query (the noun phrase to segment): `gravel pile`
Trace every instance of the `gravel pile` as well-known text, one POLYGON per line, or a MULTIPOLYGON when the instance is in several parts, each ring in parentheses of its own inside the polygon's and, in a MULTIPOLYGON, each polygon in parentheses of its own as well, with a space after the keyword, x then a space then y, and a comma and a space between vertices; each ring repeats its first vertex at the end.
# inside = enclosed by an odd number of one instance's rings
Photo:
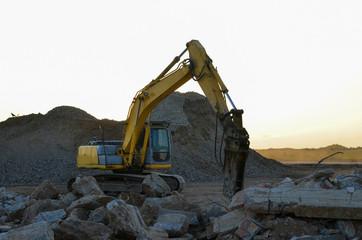
MULTIPOLYGON (((38 184, 49 178, 53 183, 64 184, 72 177, 100 173, 105 171, 85 170, 77 170, 76 165, 77 146, 86 144, 95 137, 101 140, 100 124, 103 128, 105 133, 105 139, 122 139, 123 122, 107 120, 99 120, 80 109, 67 106, 62 106, 53 109, 46 114, 33 114, 25 116, 10 118, 0 124, 0 185, 11 185, 38 184)), ((187 182, 202 181, 215 181, 221 179, 221 168, 216 164, 214 150, 215 128, 215 115, 210 105, 204 96, 192 92, 183 94, 176 92, 167 98, 156 107, 152 114, 152 120, 165 120, 170 122, 170 130, 174 132, 172 150, 173 158, 172 169, 166 172, 183 176, 187 182)), ((288 168, 273 160, 266 159, 251 149, 247 165, 246 176, 261 176, 286 173, 288 168)), ((219 124, 217 145, 219 150, 222 132, 219 124)))

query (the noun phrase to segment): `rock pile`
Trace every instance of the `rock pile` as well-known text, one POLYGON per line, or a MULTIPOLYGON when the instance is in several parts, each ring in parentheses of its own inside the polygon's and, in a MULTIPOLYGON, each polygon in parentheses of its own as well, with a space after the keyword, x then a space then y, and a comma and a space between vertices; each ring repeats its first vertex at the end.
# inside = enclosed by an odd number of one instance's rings
POLYGON ((163 186, 169 186, 160 178, 155 175, 145 181, 147 192, 146 197, 135 206, 130 203, 134 193, 122 194, 117 198, 104 195, 93 177, 87 177, 77 178, 72 187, 72 192, 60 194, 50 181, 46 180, 36 188, 30 196, 17 196, 11 192, 7 192, 5 188, 0 188, 0 239, 102 239, 167 239, 178 236, 182 239, 193 239, 195 232, 203 228, 202 212, 198 206, 189 203, 176 192, 172 193, 163 186), (160 184, 162 189, 166 189, 165 192, 160 193, 160 184), (154 197, 160 194, 164 197, 154 197))
MULTIPOLYGON (((64 106, 53 109, 46 114, 33 114, 25 116, 10 118, 0 124, 0 185, 26 185, 39 184, 47 179, 57 184, 66 184, 69 179, 78 176, 84 176, 99 173, 99 171, 79 170, 76 167, 77 148, 81 145, 85 145, 94 138, 103 139, 98 126, 103 126, 105 138, 110 140, 121 139, 124 122, 97 119, 82 110, 73 107, 64 106)), ((216 164, 214 150, 215 128, 216 124, 215 113, 204 96, 192 92, 183 94, 176 92, 167 98, 156 107, 152 113, 152 120, 170 121, 170 130, 174 132, 173 139, 172 168, 168 173, 181 175, 187 182, 206 181, 216 181, 221 180, 221 167, 216 164)), ((288 168, 275 161, 265 158, 251 150, 246 169, 246 176, 255 176, 276 175, 287 172, 288 168)), ((217 133, 217 153, 221 143, 222 132, 220 124, 217 133)))
POLYGON ((204 235, 204 239, 210 239, 222 235, 227 239, 290 239, 297 240, 362 239, 362 209, 361 172, 356 172, 347 176, 339 176, 333 179, 332 178, 334 172, 331 168, 314 173, 309 176, 294 181, 288 178, 275 187, 264 185, 245 189, 234 196, 229 206, 230 212, 216 219, 208 228, 204 235))
MULTIPOLYGON (((93 177, 78 177, 72 186, 72 192, 60 193, 49 180, 45 181, 36 188, 30 196, 20 196, 8 191, 4 188, 0 188, 0 240, 11 239, 44 239, 48 240, 57 239, 145 239, 149 240, 158 239, 198 239, 202 240, 215 239, 250 240, 254 239, 333 240, 358 239, 362 238, 362 214, 360 173, 354 173, 341 183, 341 176, 331 180, 332 170, 323 170, 305 178, 294 181, 287 179, 275 187, 265 185, 249 188, 239 192, 233 197, 227 210, 216 204, 203 210, 198 206, 187 201, 183 196, 176 192, 170 192, 161 178, 154 175, 143 182, 146 195, 141 195, 134 193, 124 193, 117 198, 104 195, 93 177), (289 211, 304 204, 302 200, 290 202, 287 194, 274 200, 272 196, 278 189, 285 189, 284 193, 297 189, 301 192, 308 189, 312 192, 317 190, 338 191, 339 199, 343 199, 343 194, 348 193, 350 199, 357 198, 358 204, 354 205, 346 198, 340 207, 355 213, 352 221, 346 211, 337 216, 330 216, 330 210, 312 212, 305 208, 300 211, 293 212, 289 211), (264 208, 263 203, 259 200, 265 195, 258 195, 252 189, 271 189, 266 200, 268 207, 264 208), (351 196, 350 185, 353 185, 354 191, 351 196)), ((324 207, 332 206, 334 200, 322 196, 318 201, 325 201, 324 207)))

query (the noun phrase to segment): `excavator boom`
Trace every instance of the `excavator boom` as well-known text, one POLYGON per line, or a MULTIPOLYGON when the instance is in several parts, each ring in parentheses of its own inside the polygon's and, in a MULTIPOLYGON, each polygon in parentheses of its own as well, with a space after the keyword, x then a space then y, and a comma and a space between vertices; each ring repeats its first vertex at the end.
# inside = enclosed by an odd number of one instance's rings
POLYGON ((123 144, 122 147, 122 155, 127 166, 132 166, 136 156, 135 151, 136 145, 141 132, 146 120, 155 106, 185 83, 191 79, 197 81, 217 115, 224 128, 225 142, 225 153, 223 170, 224 176, 224 194, 230 196, 242 189, 243 175, 249 147, 249 137, 242 123, 242 116, 243 110, 234 109, 230 112, 227 106, 225 96, 228 90, 222 80, 212 63, 212 59, 207 54, 203 46, 197 40, 193 40, 187 43, 187 48, 180 55, 176 57, 162 73, 136 94, 131 105, 127 119, 123 144), (189 59, 182 61, 174 71, 168 72, 179 60, 187 50, 189 53, 189 59))

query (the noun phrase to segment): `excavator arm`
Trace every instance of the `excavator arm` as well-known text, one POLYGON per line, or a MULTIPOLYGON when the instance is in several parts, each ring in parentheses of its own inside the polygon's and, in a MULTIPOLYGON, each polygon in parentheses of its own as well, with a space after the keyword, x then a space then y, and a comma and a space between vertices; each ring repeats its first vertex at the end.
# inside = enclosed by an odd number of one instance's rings
MULTIPOLYGON (((215 111, 224 129, 225 142, 224 163, 223 169, 224 177, 224 194, 228 196, 232 196, 238 191, 242 189, 244 174, 244 170, 249 148, 249 137, 246 130, 243 128, 242 117, 243 110, 232 109, 230 112, 227 106, 225 96, 228 90, 214 67, 210 58, 201 44, 197 40, 193 40, 187 43, 187 48, 178 56, 169 65, 159 76, 138 92, 134 98, 130 107, 126 122, 123 144, 119 151, 127 168, 131 168, 134 166, 142 166, 144 159, 144 151, 137 150, 137 146, 142 130, 146 124, 146 135, 149 131, 148 118, 156 105, 192 78, 198 82, 206 97, 215 111), (169 71, 179 60, 187 50, 189 53, 189 58, 181 62, 176 69, 170 72, 169 71)), ((148 138, 145 136, 143 146, 147 145, 148 138)))

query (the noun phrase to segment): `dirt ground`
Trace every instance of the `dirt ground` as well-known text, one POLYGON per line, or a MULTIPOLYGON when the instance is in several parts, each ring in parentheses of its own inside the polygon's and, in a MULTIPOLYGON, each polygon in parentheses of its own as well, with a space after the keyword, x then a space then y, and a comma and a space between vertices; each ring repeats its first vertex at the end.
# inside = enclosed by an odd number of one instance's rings
MULTIPOLYGON (((227 209, 231 200, 223 195, 223 190, 222 181, 217 182, 194 182, 186 183, 185 189, 181 193, 189 202, 197 204, 203 209, 205 209, 213 204, 217 204, 227 209)), ((281 174, 272 176, 260 177, 249 177, 244 179, 244 187, 250 187, 268 183, 272 185, 276 185, 280 182, 287 176, 294 180, 310 175, 313 171, 315 165, 304 164, 287 165, 290 168, 289 175, 281 174)), ((317 171, 323 169, 331 168, 335 170, 335 177, 343 174, 347 175, 355 171, 362 171, 362 165, 352 164, 339 165, 335 164, 333 165, 321 165, 314 170, 317 171)), ((19 194, 26 195, 30 195, 36 186, 32 185, 33 186, 5 186, 8 191, 12 191, 19 194)), ((62 194, 67 191, 65 185, 58 185, 56 186, 62 194)))

